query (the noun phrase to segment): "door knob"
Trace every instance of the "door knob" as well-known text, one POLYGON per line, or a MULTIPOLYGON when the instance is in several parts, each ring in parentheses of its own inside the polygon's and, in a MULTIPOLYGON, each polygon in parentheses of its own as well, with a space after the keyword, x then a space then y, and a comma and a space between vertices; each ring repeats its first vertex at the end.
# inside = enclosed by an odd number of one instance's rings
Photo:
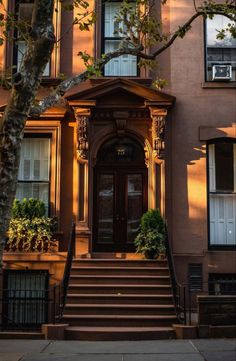
POLYGON ((115 219, 116 219, 118 222, 120 218, 119 215, 116 215, 115 219))

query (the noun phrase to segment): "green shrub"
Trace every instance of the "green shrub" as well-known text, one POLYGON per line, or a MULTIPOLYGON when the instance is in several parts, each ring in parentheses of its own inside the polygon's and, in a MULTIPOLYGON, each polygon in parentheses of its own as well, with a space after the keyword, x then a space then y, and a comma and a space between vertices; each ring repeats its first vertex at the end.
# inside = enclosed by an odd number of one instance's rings
POLYGON ((22 201, 20 201, 16 199, 13 204, 12 213, 12 218, 24 218, 28 219, 39 218, 44 217, 46 214, 46 208, 44 202, 38 199, 29 198, 29 199, 24 198, 22 201))
POLYGON ((53 235, 57 228, 57 222, 56 218, 45 217, 46 209, 44 204, 41 200, 29 198, 31 199, 23 199, 22 201, 16 200, 14 202, 12 212, 12 218, 9 225, 8 234, 7 251, 47 251, 51 250, 55 243, 53 235))
POLYGON ((158 255, 165 253, 165 224, 159 210, 155 209, 156 210, 150 210, 142 216, 140 226, 139 233, 136 238, 134 242, 136 247, 137 253, 143 254, 146 258, 151 259, 158 257, 158 255))

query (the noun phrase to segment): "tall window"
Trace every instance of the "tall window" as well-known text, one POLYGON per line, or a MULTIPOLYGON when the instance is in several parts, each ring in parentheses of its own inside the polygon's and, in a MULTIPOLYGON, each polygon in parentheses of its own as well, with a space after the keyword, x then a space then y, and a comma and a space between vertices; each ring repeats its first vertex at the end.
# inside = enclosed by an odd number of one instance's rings
POLYGON ((49 200, 50 178, 50 138, 45 138, 42 137, 38 138, 24 138, 22 143, 21 152, 20 165, 18 177, 18 182, 16 198, 18 199, 29 198, 41 199, 44 202, 47 209, 49 208, 49 200))
MULTIPOLYGON (((33 10, 33 5, 34 1, 32 0, 24 0, 22 1, 17 1, 16 4, 16 12, 19 20, 22 27, 29 26, 31 23, 32 16, 33 10)), ((14 61, 17 71, 19 70, 23 56, 26 50, 27 44, 27 39, 24 39, 24 35, 18 30, 16 33, 17 41, 15 42, 14 57, 14 61)), ((48 62, 46 66, 44 71, 43 76, 50 76, 50 62, 48 62)))
POLYGON ((236 140, 228 141, 221 140, 216 142, 215 142, 208 145, 209 173, 209 206, 210 228, 210 246, 229 246, 236 245, 236 140))
MULTIPOLYGON (((112 52, 118 49, 123 35, 119 32, 119 28, 123 26, 116 21, 116 15, 119 11, 120 6, 122 2, 117 2, 107 1, 104 5, 104 21, 103 28, 104 26, 103 48, 103 52, 106 53, 112 52)), ((123 55, 110 61, 105 65, 104 72, 104 76, 137 76, 137 57, 130 55, 123 55)))
POLYGON ((236 81, 236 40, 228 33, 225 38, 221 40, 217 38, 218 30, 225 29, 231 23, 229 19, 222 15, 215 15, 213 19, 207 19, 206 22, 206 81, 236 81))

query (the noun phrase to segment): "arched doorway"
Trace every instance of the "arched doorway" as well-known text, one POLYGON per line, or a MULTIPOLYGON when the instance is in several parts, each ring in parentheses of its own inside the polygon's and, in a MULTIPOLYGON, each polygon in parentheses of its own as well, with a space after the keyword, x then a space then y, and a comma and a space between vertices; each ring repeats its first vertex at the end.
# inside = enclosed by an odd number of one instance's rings
POLYGON ((143 146, 135 139, 126 136, 113 138, 103 144, 97 154, 97 163, 94 170, 94 202, 93 225, 93 252, 134 252, 134 240, 137 234, 141 216, 147 209, 147 169, 145 163, 144 144, 143 146))

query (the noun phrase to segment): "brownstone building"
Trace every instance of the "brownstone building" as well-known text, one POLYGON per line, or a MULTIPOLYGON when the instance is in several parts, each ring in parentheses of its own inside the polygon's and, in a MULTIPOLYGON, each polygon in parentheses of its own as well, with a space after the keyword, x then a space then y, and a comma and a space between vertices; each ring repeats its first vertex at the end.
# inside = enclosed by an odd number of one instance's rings
MULTIPOLYGON (((27 269, 48 271, 52 276, 49 283, 59 282, 63 273, 72 219, 76 227, 76 262, 88 259, 87 268, 94 267, 89 259, 99 262, 106 260, 107 272, 113 280, 118 276, 112 271, 115 267, 109 259, 125 260, 138 263, 133 244, 142 214, 149 209, 159 208, 167 223, 170 243, 178 281, 191 284, 192 289, 208 292, 208 280, 213 281, 212 292, 227 293, 220 280, 228 279, 231 293, 236 276, 236 40, 228 37, 221 41, 216 38, 217 28, 225 26, 228 20, 219 14, 211 20, 198 18, 184 39, 178 39, 159 59, 159 65, 156 71, 146 71, 138 67, 136 56, 126 55, 110 61, 105 67, 103 77, 89 80, 66 93, 64 102, 47 111, 38 119, 31 119, 27 121, 22 147, 17 198, 38 198, 44 200, 49 215, 58 217, 61 234, 58 251, 53 254, 41 253, 4 253, 5 269, 14 273, 8 273, 8 285, 14 288, 12 279, 17 279, 17 273, 27 269), (151 83, 158 77, 165 78, 169 82, 162 92, 151 87, 151 83)), ((88 32, 82 32, 76 27, 66 32, 73 19, 73 13, 55 13, 55 25, 58 39, 64 34, 60 43, 55 47, 50 62, 45 70, 39 97, 49 93, 51 85, 57 84, 59 74, 71 75, 83 71, 83 65, 77 54, 79 50, 86 50, 95 57, 117 48, 120 40, 114 33, 116 24, 114 18, 120 4, 116 1, 91 3, 91 8, 96 5, 98 18, 95 26, 88 32)), ((165 31, 172 32, 194 12, 192 2, 188 0, 170 1, 161 9, 159 0, 156 7, 160 9, 165 31)), ((19 42, 14 45, 8 44, 0 48, 1 66, 3 71, 13 64, 18 68, 25 48, 24 42, 19 42)), ((6 6, 13 11, 16 5, 19 16, 28 17, 32 8, 32 1, 22 1, 18 4, 5 0, 6 6)), ((1 109, 3 110, 8 98, 8 91, 1 89, 1 109)), ((95 324, 84 318, 80 324, 84 327, 95 324)), ((115 295, 126 293, 113 285, 115 295)), ((95 289, 91 294, 107 294, 104 290, 95 289)), ((101 284, 104 274, 98 280, 99 276, 90 282, 101 284)), ((175 321, 172 312, 167 313, 171 322, 175 321)), ((144 320, 143 326, 155 327, 144 320)), ((104 327, 115 323, 111 320, 104 327)), ((152 294, 151 289, 143 295, 152 294)), ((123 320, 122 327, 127 326, 123 320)))

